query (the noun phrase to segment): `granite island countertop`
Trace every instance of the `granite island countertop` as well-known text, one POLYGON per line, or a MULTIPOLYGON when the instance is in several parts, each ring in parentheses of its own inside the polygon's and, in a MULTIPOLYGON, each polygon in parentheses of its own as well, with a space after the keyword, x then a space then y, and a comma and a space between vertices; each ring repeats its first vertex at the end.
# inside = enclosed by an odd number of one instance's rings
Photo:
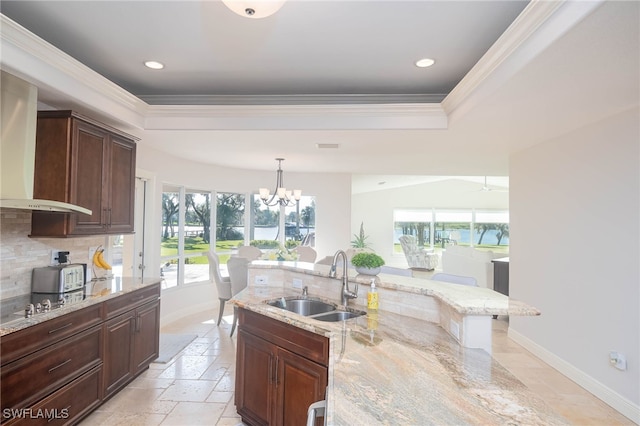
MULTIPOLYGON (((319 321, 268 305, 264 301, 288 296, 299 295, 301 291, 271 282, 269 287, 250 286, 235 296, 231 302, 241 307, 330 338, 329 379, 327 393, 327 422, 332 425, 366 425, 379 424, 402 425, 558 425, 569 423, 497 362, 485 350, 464 348, 436 323, 381 310, 369 311, 367 315, 341 322, 329 323, 319 321)), ((398 285, 406 287, 410 292, 424 293, 423 283, 416 283, 405 277, 380 277, 381 285, 398 285)), ((323 275, 324 271, 316 271, 315 267, 309 267, 309 273, 323 275)), ((300 272, 299 265, 284 265, 300 272)), ((536 315, 537 310, 530 308, 530 315, 536 315)), ((276 267, 262 264, 256 268, 276 267)), ((309 297, 316 296, 310 287, 309 297)), ((334 297, 325 300, 336 302, 334 297)))
POLYGON ((127 277, 119 278, 88 282, 85 289, 85 296, 84 300, 67 304, 61 307, 50 310, 52 311, 39 313, 27 318, 17 316, 14 320, 3 322, 0 326, 0 336, 2 336, 27 328, 58 317, 128 293, 134 291, 160 283, 160 278, 147 278, 143 279, 127 277))

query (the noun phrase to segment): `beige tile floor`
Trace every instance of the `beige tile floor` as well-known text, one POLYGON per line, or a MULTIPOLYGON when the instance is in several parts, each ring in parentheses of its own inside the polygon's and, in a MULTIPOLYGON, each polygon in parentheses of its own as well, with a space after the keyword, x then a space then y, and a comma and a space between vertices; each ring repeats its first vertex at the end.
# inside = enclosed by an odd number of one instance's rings
MULTIPOLYGON (((195 334, 199 336, 172 360, 165 364, 154 363, 134 381, 82 422, 82 426, 105 425, 174 425, 189 426, 202 425, 233 426, 241 424, 233 402, 236 339, 229 336, 232 308, 227 306, 227 322, 223 322, 219 328, 215 325, 216 313, 212 312, 194 314, 162 329, 163 333, 176 333, 195 334)), ((597 426, 632 425, 635 424, 540 360, 507 337, 508 319, 500 317, 494 324, 493 352, 494 358, 562 415, 573 425, 584 426, 590 425, 597 426)))

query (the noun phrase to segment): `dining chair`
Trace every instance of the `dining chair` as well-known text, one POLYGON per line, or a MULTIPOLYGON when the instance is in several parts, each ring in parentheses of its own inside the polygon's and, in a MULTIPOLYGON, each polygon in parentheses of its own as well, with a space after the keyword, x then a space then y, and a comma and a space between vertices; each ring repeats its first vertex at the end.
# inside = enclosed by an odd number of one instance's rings
MULTIPOLYGON (((248 266, 251 260, 241 257, 231 257, 227 262, 227 266, 231 283, 231 291, 232 297, 247 287, 248 281, 248 266)), ((233 336, 237 323, 237 307, 234 306, 234 316, 230 336, 233 336)))
POLYGON ((473 277, 456 275, 443 273, 435 273, 431 278, 431 280, 446 282, 464 285, 473 286, 478 287, 477 280, 473 277))
POLYGON ((314 263, 317 257, 317 252, 312 247, 308 246, 298 246, 291 250, 298 254, 298 261, 307 262, 314 263))
POLYGON ((219 326, 224 312, 225 302, 231 299, 232 295, 232 288, 230 278, 229 276, 224 277, 221 275, 219 257, 214 253, 207 252, 207 256, 209 260, 209 280, 215 282, 220 303, 219 308, 219 313, 217 322, 217 326, 219 326))
POLYGON ((263 255, 262 251, 258 248, 254 246, 240 246, 238 249, 237 257, 245 258, 251 261, 259 259, 263 255))

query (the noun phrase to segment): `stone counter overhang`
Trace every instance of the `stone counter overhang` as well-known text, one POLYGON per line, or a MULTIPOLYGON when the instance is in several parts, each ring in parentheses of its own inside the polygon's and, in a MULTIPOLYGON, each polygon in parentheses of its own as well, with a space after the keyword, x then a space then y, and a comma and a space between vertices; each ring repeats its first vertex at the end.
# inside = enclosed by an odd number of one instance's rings
MULTIPOLYGON (((491 321, 493 316, 502 315, 535 316, 540 315, 539 310, 489 289, 388 274, 379 274, 375 279, 380 302, 380 310, 420 319, 438 324, 463 346, 470 348, 481 348, 491 354, 491 321)), ((329 278, 329 266, 302 262, 285 262, 253 261, 249 269, 248 285, 264 289, 284 287, 300 291, 303 286, 307 286, 311 295, 326 297, 339 302, 341 289, 340 280, 329 278)), ((359 283, 358 298, 349 302, 353 307, 365 307, 372 276, 357 274, 349 268, 349 283, 359 283)), ((342 277, 340 267, 338 277, 342 277)))
MULTIPOLYGON (((266 300, 301 294, 299 287, 308 286, 309 296, 338 302, 341 280, 328 278, 328 267, 298 262, 268 262, 256 261, 251 264, 249 271, 249 286, 230 301, 238 306, 327 337, 330 341, 329 376, 327 392, 327 423, 331 425, 363 425, 380 424, 403 425, 431 425, 566 424, 568 423, 498 363, 485 350, 462 347, 440 324, 440 305, 451 300, 450 311, 462 317, 487 316, 508 314, 539 315, 538 310, 517 302, 513 311, 507 298, 490 290, 476 288, 469 292, 457 285, 390 275, 379 275, 376 280, 380 297, 380 309, 361 317, 334 323, 321 322, 265 304, 266 300), (427 314, 417 315, 421 309, 427 314)), ((363 309, 371 277, 352 275, 349 281, 361 283, 355 307, 363 309)))
POLYGON ((87 283, 85 290, 86 297, 82 301, 69 304, 65 306, 47 312, 36 314, 29 318, 20 318, 5 323, 0 326, 0 337, 41 323, 61 316, 125 294, 134 291, 160 283, 160 278, 153 278, 141 279, 124 277, 98 281, 94 281, 87 283))

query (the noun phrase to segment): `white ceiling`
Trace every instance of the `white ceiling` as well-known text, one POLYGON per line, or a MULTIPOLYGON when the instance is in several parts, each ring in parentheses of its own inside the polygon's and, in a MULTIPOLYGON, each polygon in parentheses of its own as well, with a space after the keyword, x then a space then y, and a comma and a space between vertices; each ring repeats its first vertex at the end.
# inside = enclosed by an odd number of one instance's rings
POLYGON ((7 43, 28 50, 6 35, 9 25, 4 24, 2 67, 39 85, 41 101, 56 108, 71 108, 99 115, 142 137, 141 143, 187 159, 228 167, 274 170, 276 157, 285 157, 284 171, 354 173, 354 189, 366 174, 371 189, 381 181, 393 182, 393 176, 406 175, 409 182, 429 176, 508 176, 508 155, 638 104, 639 2, 560 2, 532 1, 519 16, 526 3, 511 1, 288 1, 276 15, 259 21, 236 16, 219 2, 121 1, 2 1, 2 12, 91 69, 78 68, 65 54, 50 47, 45 55, 32 48, 45 62, 34 62, 13 54, 7 43), (166 62, 164 71, 149 71, 140 64, 148 58, 166 62), (432 68, 418 69, 411 64, 425 55, 437 61, 432 68), (319 143, 339 144, 339 149, 317 149, 319 143), (102 75, 121 87, 105 85, 102 75))

